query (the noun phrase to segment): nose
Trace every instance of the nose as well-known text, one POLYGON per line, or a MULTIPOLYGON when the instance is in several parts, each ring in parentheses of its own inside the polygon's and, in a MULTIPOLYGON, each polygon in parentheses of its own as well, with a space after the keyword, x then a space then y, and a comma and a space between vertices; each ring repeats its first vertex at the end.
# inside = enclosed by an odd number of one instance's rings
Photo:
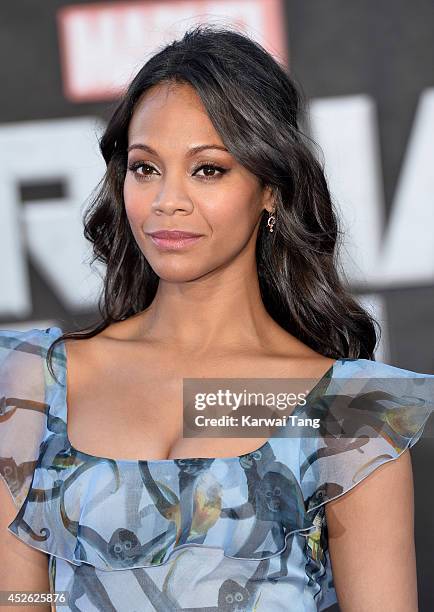
POLYGON ((160 183, 160 188, 156 197, 152 205, 152 210, 160 215, 162 213, 171 215, 177 212, 188 214, 193 210, 193 203, 183 183, 182 177, 173 175, 171 176, 166 175, 166 176, 160 183))

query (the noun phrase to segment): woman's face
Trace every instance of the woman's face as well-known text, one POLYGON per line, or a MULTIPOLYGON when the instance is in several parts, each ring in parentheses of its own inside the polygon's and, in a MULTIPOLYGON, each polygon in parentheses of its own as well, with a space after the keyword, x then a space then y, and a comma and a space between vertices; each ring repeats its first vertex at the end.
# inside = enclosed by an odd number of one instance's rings
POLYGON ((128 166, 124 183, 124 197, 126 212, 135 240, 152 268, 161 279, 172 281, 192 280, 228 264, 244 251, 250 249, 253 257, 261 213, 265 209, 272 210, 271 193, 269 189, 262 189, 257 178, 238 163, 227 150, 211 122, 198 95, 190 85, 179 84, 175 85, 160 84, 147 91, 136 108, 129 126, 128 166), (180 248, 168 247, 157 243, 149 234, 160 230, 176 230, 201 234, 200 238, 180 248))

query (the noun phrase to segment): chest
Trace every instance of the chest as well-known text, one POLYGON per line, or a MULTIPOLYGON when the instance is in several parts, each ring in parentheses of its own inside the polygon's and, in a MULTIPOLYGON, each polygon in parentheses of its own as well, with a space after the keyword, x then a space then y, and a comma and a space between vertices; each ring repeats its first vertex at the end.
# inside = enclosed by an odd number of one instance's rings
POLYGON ((229 362, 217 358, 202 363, 184 358, 150 358, 146 361, 130 359, 107 360, 101 359, 83 366, 83 360, 71 359, 72 350, 68 354, 67 395, 67 425, 68 437, 73 447, 90 455, 129 460, 146 459, 168 459, 188 457, 233 457, 253 451, 262 445, 269 437, 205 437, 183 438, 184 378, 254 378, 260 371, 262 376, 283 377, 285 373, 277 361, 274 366, 265 360, 239 359, 229 362))

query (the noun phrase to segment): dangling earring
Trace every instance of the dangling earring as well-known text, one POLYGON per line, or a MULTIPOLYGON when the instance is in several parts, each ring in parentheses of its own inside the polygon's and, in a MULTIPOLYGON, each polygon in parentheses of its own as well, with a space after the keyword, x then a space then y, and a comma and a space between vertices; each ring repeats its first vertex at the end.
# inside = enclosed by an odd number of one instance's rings
POLYGON ((276 221, 276 219, 273 213, 274 211, 273 212, 269 212, 269 216, 267 224, 269 228, 269 231, 272 232, 274 231, 273 226, 275 225, 276 221))

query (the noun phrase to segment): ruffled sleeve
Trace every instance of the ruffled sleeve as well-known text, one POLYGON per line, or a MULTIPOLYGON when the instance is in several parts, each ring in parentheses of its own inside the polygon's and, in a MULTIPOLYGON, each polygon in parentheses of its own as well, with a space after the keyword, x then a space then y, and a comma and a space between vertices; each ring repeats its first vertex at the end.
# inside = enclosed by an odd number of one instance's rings
POLYGON ((319 429, 310 429, 311 435, 302 438, 300 476, 304 499, 308 504, 307 511, 311 512, 320 505, 345 493, 385 462, 397 458, 405 449, 410 448, 419 440, 424 432, 428 435, 433 432, 433 421, 430 417, 434 410, 434 375, 418 373, 375 361, 360 359, 355 362, 349 362, 333 380, 326 393, 310 407, 309 416, 318 419, 319 429))
POLYGON ((40 446, 44 436, 48 406, 45 400, 45 376, 44 361, 49 330, 33 329, 24 331, 12 330, 0 330, 0 473, 8 489, 17 508, 21 507, 29 491, 38 460, 40 446))
POLYGON ((328 388, 327 393, 317 399, 309 410, 309 417, 318 419, 319 427, 301 439, 300 480, 307 515, 312 526, 310 532, 305 535, 312 576, 322 576, 322 601, 318 609, 322 610, 336 602, 327 538, 325 504, 346 494, 380 466, 399 457, 407 449, 413 447, 423 436, 432 436, 434 429, 434 375, 418 373, 380 362, 360 359, 346 362, 328 388))

